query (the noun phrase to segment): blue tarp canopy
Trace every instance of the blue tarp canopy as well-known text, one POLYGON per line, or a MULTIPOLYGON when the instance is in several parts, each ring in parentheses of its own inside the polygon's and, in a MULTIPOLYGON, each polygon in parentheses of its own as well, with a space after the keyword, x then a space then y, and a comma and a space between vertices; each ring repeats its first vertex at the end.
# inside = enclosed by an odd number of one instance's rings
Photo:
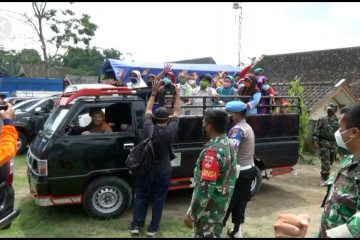
MULTIPOLYGON (((98 78, 98 82, 101 82, 101 75, 104 74, 113 72, 117 80, 119 77, 119 72, 122 68, 125 70, 124 74, 123 83, 129 82, 129 76, 132 70, 137 70, 141 72, 146 69, 150 69, 149 74, 154 74, 155 76, 161 72, 167 63, 150 63, 134 62, 124 61, 112 59, 107 59, 101 68, 99 72, 98 78)), ((228 65, 206 64, 188 64, 174 63, 170 63, 172 67, 172 71, 177 75, 183 70, 187 70, 188 75, 194 72, 198 73, 199 78, 203 74, 207 73, 213 76, 220 71, 227 72, 232 75, 242 70, 239 68, 228 65)), ((147 76, 143 76, 144 80, 146 81, 147 76)))

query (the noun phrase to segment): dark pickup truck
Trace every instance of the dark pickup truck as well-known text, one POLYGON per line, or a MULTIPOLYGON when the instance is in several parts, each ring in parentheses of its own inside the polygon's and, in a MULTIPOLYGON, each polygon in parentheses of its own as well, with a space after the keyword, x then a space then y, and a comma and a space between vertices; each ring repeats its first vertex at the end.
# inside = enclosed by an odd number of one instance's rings
MULTIPOLYGON (((92 217, 104 218, 118 217, 129 207, 132 201, 132 181, 125 163, 129 151, 143 138, 143 119, 145 111, 146 101, 136 94, 141 90, 130 90, 125 87, 117 88, 86 89, 65 93, 60 97, 55 108, 44 125, 44 129, 40 131, 30 146, 27 155, 28 171, 28 179, 31 192, 38 206, 47 206, 67 204, 82 204, 85 211, 92 217), (81 135, 72 130, 76 127, 86 127, 90 122, 89 111, 94 108, 101 108, 105 114, 106 120, 113 129, 112 133, 81 135)), ((247 116, 247 120, 254 130, 256 138, 255 162, 258 170, 258 176, 253 180, 252 195, 259 191, 263 177, 291 172, 298 159, 299 129, 299 112, 293 113, 253 115, 247 116)), ((201 129, 203 116, 181 115, 178 131, 173 146, 177 158, 172 161, 173 171, 170 190, 193 187, 193 171, 198 155, 208 140, 203 135, 201 129)))

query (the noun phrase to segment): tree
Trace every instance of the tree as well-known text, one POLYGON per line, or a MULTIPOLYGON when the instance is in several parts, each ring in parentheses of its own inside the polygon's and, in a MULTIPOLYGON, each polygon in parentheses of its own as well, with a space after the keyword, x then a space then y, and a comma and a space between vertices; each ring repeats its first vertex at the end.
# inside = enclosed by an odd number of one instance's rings
POLYGON ((64 11, 64 10, 47 9, 47 2, 32 2, 32 5, 35 16, 35 18, 23 14, 28 24, 35 30, 40 40, 45 66, 45 76, 48 77, 48 67, 58 55, 59 49, 68 47, 69 42, 72 40, 73 44, 77 44, 82 41, 87 46, 89 46, 90 41, 94 34, 98 26, 90 21, 90 15, 83 14, 80 19, 74 18, 75 13, 68 9, 64 11), (50 26, 51 31, 55 34, 48 39, 44 34, 44 26, 50 26), (55 53, 51 55, 47 50, 47 42, 55 46, 55 53), (58 16, 59 11, 61 13, 63 18, 58 16))
POLYGON ((104 49, 103 52, 103 57, 104 55, 105 59, 107 59, 111 58, 112 59, 117 59, 122 60, 124 59, 120 57, 123 55, 120 51, 119 51, 113 48, 110 49, 104 49))
POLYGON ((1 45, 0 48, 0 69, 1 69, 3 73, 3 77, 13 76, 19 73, 20 67, 19 56, 16 52, 15 50, 5 50, 1 45))
POLYGON ((303 94, 304 90, 304 87, 300 85, 300 80, 301 79, 296 76, 291 82, 291 87, 288 91, 289 95, 292 96, 296 96, 300 97, 300 102, 299 102, 301 110, 301 113, 299 121, 300 121, 299 132, 299 153, 300 155, 303 151, 305 140, 307 136, 308 132, 308 127, 309 121, 308 117, 308 112, 304 103, 304 98, 303 94))
POLYGON ((100 49, 96 47, 83 49, 74 47, 68 47, 67 51, 62 57, 62 66, 71 68, 73 73, 79 75, 97 75, 98 72, 103 63, 104 63, 105 59, 110 58, 119 59, 122 54, 121 52, 113 48, 109 49, 104 49, 102 53, 97 49, 100 49))
POLYGON ((19 60, 21 64, 37 64, 42 62, 40 55, 37 50, 33 49, 24 49, 18 54, 19 56, 19 60))

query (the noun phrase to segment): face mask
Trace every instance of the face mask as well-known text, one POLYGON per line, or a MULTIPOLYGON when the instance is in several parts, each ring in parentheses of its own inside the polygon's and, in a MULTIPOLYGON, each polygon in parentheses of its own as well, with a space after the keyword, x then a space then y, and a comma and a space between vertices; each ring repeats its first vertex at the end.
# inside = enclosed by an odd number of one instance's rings
POLYGON ((164 85, 169 84, 171 83, 171 80, 167 78, 165 78, 164 77, 163 82, 166 84, 164 85))
POLYGON ((346 130, 342 132, 341 133, 339 129, 335 132, 334 137, 335 135, 336 142, 338 146, 343 148, 346 149, 347 149, 346 144, 347 143, 348 143, 353 139, 351 138, 346 142, 344 142, 341 134, 342 133, 346 132, 352 129, 353 128, 351 128, 346 130))
POLYGON ((268 91, 270 87, 267 83, 266 85, 263 85, 262 88, 264 91, 268 91))
POLYGON ((138 82, 138 79, 136 78, 132 78, 134 77, 130 78, 131 82, 134 84, 138 82))
POLYGON ((228 89, 229 88, 231 87, 231 83, 229 82, 224 82, 223 85, 223 87, 228 89))
POLYGON ((179 79, 180 84, 183 85, 188 81, 185 79, 179 79))
POLYGON ((205 80, 201 80, 200 83, 200 87, 203 88, 207 88, 209 86, 209 82, 205 80))
POLYGON ((190 80, 188 81, 190 85, 194 85, 195 84, 195 80, 190 80))
POLYGON ((240 88, 244 87, 244 84, 242 83, 238 85, 238 88, 240 88))

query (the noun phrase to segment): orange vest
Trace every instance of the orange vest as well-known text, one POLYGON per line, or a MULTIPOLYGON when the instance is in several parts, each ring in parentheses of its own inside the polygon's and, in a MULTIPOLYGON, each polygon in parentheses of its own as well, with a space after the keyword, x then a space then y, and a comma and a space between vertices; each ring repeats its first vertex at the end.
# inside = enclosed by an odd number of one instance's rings
POLYGON ((0 147, 0 166, 7 162, 8 161, 12 158, 15 157, 17 150, 17 141, 18 133, 13 125, 5 125, 1 128, 0 147))

